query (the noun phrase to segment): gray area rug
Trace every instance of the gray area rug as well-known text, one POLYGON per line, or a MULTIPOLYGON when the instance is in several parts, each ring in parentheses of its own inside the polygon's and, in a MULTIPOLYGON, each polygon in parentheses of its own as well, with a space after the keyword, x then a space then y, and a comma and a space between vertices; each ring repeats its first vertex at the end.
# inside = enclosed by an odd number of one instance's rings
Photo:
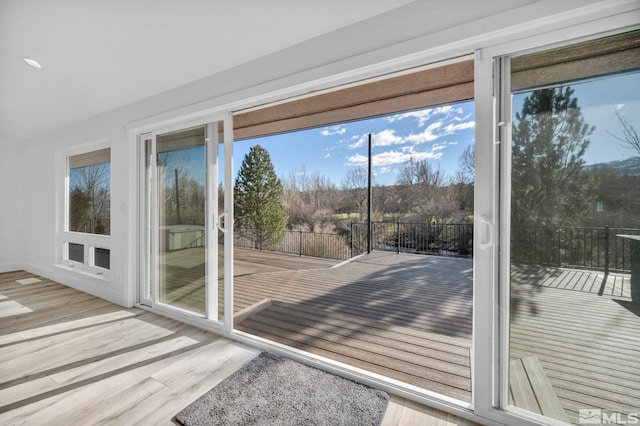
POLYGON ((262 353, 176 415, 176 420, 185 426, 217 425, 379 425, 383 419, 389 399, 388 394, 283 357, 266 352, 262 353))

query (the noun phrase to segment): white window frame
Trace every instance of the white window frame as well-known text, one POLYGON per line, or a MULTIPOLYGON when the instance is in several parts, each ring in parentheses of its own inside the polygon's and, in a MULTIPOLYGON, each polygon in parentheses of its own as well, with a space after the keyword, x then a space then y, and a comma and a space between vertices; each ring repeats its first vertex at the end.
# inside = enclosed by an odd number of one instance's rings
MULTIPOLYGON (((233 216, 233 118, 230 110, 198 113, 199 117, 182 120, 163 120, 130 130, 130 139, 135 141, 138 167, 137 174, 138 232, 138 278, 140 285, 134 290, 136 305, 143 308, 150 308, 161 314, 220 333, 231 333, 233 329, 233 246, 234 236, 232 222, 226 219, 233 216), (146 258, 150 249, 158 247, 157 234, 148 236, 147 219, 146 168, 145 141, 152 140, 154 162, 156 157, 155 148, 156 135, 198 126, 207 126, 206 156, 207 166, 207 196, 214 204, 207 202, 206 220, 207 238, 207 247, 217 246, 218 237, 217 233, 224 228, 224 317, 219 319, 217 310, 218 300, 218 291, 207 292, 207 313, 202 318, 176 307, 157 302, 152 294, 158 294, 157 267, 157 257, 154 256, 149 266, 146 258), (219 167, 224 167, 224 211, 219 211, 217 215, 212 215, 211 205, 217 206, 217 180, 219 167), (218 139, 217 127, 219 122, 223 122, 223 140, 218 139), (224 144, 224 158, 218 158, 218 143, 224 144), (143 283, 150 285, 148 295, 142 288, 143 283), (224 217, 224 227, 221 221, 224 217)), ((213 250, 207 250, 207 276, 218 276, 218 263, 213 250)), ((157 182, 154 179, 150 204, 156 206, 156 188, 157 182)), ((158 221, 157 213, 152 211, 149 218, 155 225, 158 221)), ((151 172, 155 175, 155 164, 151 172)))
POLYGON ((523 39, 476 50, 476 141, 475 234, 479 237, 474 249, 474 338, 472 364, 473 402, 475 414, 487 419, 509 425, 560 425, 565 423, 508 405, 508 384, 510 285, 509 279, 510 215, 511 126, 510 57, 599 38, 640 28, 637 9, 599 19, 595 19, 544 33, 544 27, 523 39))
MULTIPOLYGON (((266 84, 243 92, 241 100, 233 96, 221 97, 129 123, 127 129, 131 146, 135 147, 139 133, 209 115, 243 110, 293 97, 398 71, 448 60, 475 52, 476 157, 475 214, 474 234, 478 236, 474 249, 474 291, 472 369, 472 404, 465 406, 429 391, 408 387, 386 378, 235 330, 222 330, 206 320, 168 312, 160 313, 199 327, 221 333, 230 338, 262 349, 275 351, 326 370, 391 392, 399 396, 485 424, 532 425, 560 425, 558 421, 533 415, 523 410, 504 410, 499 402, 505 388, 505 377, 502 364, 507 348, 504 324, 508 324, 508 301, 505 297, 505 280, 499 280, 504 274, 500 255, 508 251, 509 236, 501 217, 509 217, 500 195, 501 147, 510 143, 509 134, 499 135, 499 128, 509 128, 508 124, 499 127, 494 84, 496 68, 495 59, 530 50, 537 50, 557 44, 567 44, 630 30, 638 26, 640 7, 635 0, 615 0, 601 2, 581 8, 576 1, 576 10, 476 37, 462 42, 442 46, 382 63, 316 80, 299 78, 303 82, 283 89, 273 90, 266 84)), ((135 295, 135 279, 131 279, 130 295, 135 295)))
MULTIPOLYGON (((111 259, 111 235, 94 234, 69 231, 69 219, 70 215, 69 204, 69 191, 70 177, 69 158, 78 155, 92 152, 107 148, 111 148, 107 140, 100 140, 77 148, 62 152, 58 156, 59 169, 62 169, 62 191, 61 210, 59 217, 58 231, 56 241, 56 266, 72 271, 92 276, 102 280, 110 280, 111 270, 95 265, 95 248, 110 250, 111 259), (69 259, 68 248, 69 243, 82 244, 84 252, 84 262, 79 262, 69 259)), ((110 182, 112 181, 110 171, 110 182)))

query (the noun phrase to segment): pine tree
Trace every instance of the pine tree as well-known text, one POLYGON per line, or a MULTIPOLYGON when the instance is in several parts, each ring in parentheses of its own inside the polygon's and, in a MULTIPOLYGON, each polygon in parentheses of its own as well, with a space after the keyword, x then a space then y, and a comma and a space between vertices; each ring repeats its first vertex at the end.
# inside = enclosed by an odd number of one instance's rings
POLYGON ((536 225, 543 226, 576 225, 587 215, 591 206, 593 185, 587 174, 583 172, 583 157, 590 143, 588 138, 596 128, 585 123, 577 98, 573 96, 574 90, 569 86, 534 90, 525 98, 521 112, 516 113, 513 129, 512 166, 512 208, 511 219, 513 225, 536 225))
POLYGON ((259 145, 254 145, 245 156, 235 181, 234 212, 236 229, 239 234, 252 239, 256 248, 275 243, 281 239, 287 222, 287 217, 283 201, 283 186, 276 174, 268 152, 259 145))

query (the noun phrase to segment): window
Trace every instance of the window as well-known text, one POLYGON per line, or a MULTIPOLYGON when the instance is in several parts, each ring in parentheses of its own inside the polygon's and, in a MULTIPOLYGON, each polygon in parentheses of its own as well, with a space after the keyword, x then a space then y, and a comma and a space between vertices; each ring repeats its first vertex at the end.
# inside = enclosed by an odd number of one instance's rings
POLYGON ((282 278, 282 282, 259 281, 258 274, 239 274, 233 279, 236 304, 244 307, 252 297, 282 305, 280 311, 233 322, 237 330, 270 339, 457 400, 460 405, 471 403, 470 352, 472 337, 473 220, 474 96, 474 61, 467 57, 445 64, 436 64, 410 71, 234 114, 234 154, 234 162, 240 165, 234 195, 235 258, 240 266, 256 256, 250 251, 294 253, 328 265, 371 251, 362 260, 364 269, 357 260, 332 271, 337 275, 310 273, 304 281, 282 278), (281 182, 260 193, 254 189, 257 182, 269 180, 267 170, 273 170, 281 182), (275 207, 266 213, 265 204, 283 207, 286 219, 279 223, 280 211, 275 207), (282 186, 282 205, 268 201, 278 197, 278 186, 282 186))
POLYGON ((68 203, 69 207, 68 222, 68 231, 75 232, 110 235, 110 148, 73 156, 68 159, 69 174, 68 203))
POLYGON ((640 173, 640 145, 637 140, 640 129, 640 32, 637 31, 561 48, 517 56, 510 58, 512 130, 508 193, 509 228, 509 290, 508 359, 505 366, 509 377, 508 401, 506 405, 573 424, 600 422, 625 423, 635 418, 640 402, 638 391, 640 372, 637 337, 640 332, 638 276, 640 256, 633 256, 640 232, 640 173))
POLYGON ((110 269, 110 250, 101 248, 94 248, 94 265, 106 269, 110 269))
POLYGON ((84 245, 75 243, 68 243, 68 259, 79 263, 84 263, 84 245))
POLYGON ((599 213, 604 211, 604 202, 601 200, 597 200, 596 203, 595 208, 596 212, 598 212, 599 213))
POLYGON ((110 208, 111 190, 110 167, 110 147, 66 157, 65 206, 62 259, 65 266, 76 267, 83 271, 101 274, 110 269, 110 241, 111 227, 110 208))

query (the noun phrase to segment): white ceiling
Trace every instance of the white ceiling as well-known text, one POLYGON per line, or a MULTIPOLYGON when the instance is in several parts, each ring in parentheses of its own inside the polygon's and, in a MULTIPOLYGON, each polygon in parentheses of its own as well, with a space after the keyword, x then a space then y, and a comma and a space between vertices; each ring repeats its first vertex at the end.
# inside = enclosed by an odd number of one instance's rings
POLYGON ((185 84, 352 24, 411 2, 411 0, 375 0, 357 1, 335 0, 237 0, 233 1, 211 0, 0 0, 0 132, 7 137, 27 139, 138 100, 185 84), (41 70, 32 69, 23 62, 24 57, 34 58, 44 66, 41 70))
POLYGON ((238 83, 233 77, 240 74, 253 75, 254 69, 264 81, 326 64, 331 64, 391 46, 397 55, 397 47, 404 42, 413 49, 426 49, 477 35, 603 0, 458 0, 450 2, 438 0, 0 0, 0 144, 28 140, 94 116, 208 77, 216 82, 238 83), (44 66, 41 70, 32 69, 22 61, 26 56, 35 59, 44 66))

